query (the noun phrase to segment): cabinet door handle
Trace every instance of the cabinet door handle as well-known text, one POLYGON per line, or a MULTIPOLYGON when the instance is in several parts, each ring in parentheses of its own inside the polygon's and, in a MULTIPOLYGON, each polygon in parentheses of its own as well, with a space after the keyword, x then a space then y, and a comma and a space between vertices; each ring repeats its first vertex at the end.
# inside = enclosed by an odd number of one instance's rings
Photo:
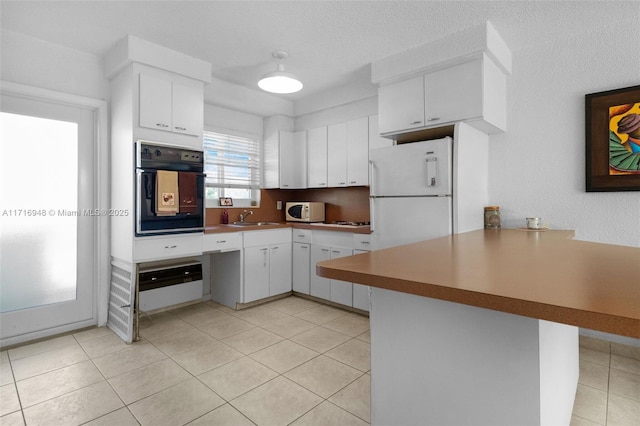
POLYGON ((410 125, 414 125, 422 123, 422 121, 420 120, 416 121, 414 121, 410 122, 410 125))
POLYGON ((368 241, 361 241, 360 243, 364 245, 368 245, 371 243, 368 241))
POLYGON ((351 181, 348 183, 353 184, 358 183, 355 181, 351 181))
POLYGON ((339 185, 346 185, 346 182, 339 182, 339 185))
POLYGON ((305 235, 303 234, 298 234, 298 237, 303 238, 304 238, 305 235))
POLYGON ((306 245, 301 245, 300 248, 303 249, 307 249, 310 247, 306 245))
POLYGON ((169 125, 162 123, 156 123, 156 126, 166 128, 170 127, 169 126, 169 125))
POLYGON ((226 240, 219 240, 215 242, 218 244, 225 243, 226 243, 226 240))
POLYGON ((163 248, 168 249, 173 249, 177 247, 177 245, 172 245, 170 246, 166 246, 163 248))
POLYGON ((175 126, 175 129, 178 130, 182 131, 186 131, 187 129, 183 127, 175 126))
POLYGON ((329 252, 329 249, 326 249, 324 248, 320 250, 323 252, 329 252))
POLYGON ((431 122, 435 121, 439 121, 440 119, 440 117, 429 117, 427 121, 431 122))
POLYGON ((341 252, 337 250, 332 250, 332 253, 336 254, 340 254, 341 252))
POLYGON ((279 246, 275 246, 270 248, 273 250, 275 250, 279 249, 279 246))
POLYGON ((283 184, 282 187, 287 187, 290 185, 287 184, 283 184))
POLYGON ((326 183, 319 183, 319 186, 326 186, 326 183))

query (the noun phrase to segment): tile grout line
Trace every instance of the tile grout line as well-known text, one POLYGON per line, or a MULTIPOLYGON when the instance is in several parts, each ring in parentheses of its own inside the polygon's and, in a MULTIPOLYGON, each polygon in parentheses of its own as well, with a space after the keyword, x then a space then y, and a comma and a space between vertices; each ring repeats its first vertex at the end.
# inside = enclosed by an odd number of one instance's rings
MULTIPOLYGON (((105 376, 98 366, 94 363, 94 358, 89 355, 84 348, 75 335, 72 335, 78 344, 85 353, 91 362, 94 367, 99 373, 103 379, 117 397, 119 398, 123 405, 123 407, 118 408, 109 412, 88 420, 83 423, 87 423, 108 415, 117 411, 125 407, 133 417, 139 422, 137 418, 129 409, 127 405, 120 395, 109 381, 105 376)), ((95 340, 105 336, 100 336, 93 339, 88 340, 95 340)), ((85 388, 92 385, 89 385, 82 388, 85 388)), ((120 351, 116 351, 112 353, 119 352, 120 351)), ((125 349, 121 349, 121 351, 125 349)), ((72 392, 66 393, 68 394, 72 392)), ((26 419, 25 424, 26 426, 26 419)))

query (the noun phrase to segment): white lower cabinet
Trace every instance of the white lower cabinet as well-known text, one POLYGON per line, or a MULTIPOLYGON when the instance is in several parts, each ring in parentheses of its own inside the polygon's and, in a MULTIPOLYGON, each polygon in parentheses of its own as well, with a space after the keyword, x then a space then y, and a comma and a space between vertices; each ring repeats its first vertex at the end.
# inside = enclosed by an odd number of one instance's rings
MULTIPOLYGON (((370 290, 369 286, 353 283, 353 307, 368 312, 370 309, 370 290)), ((367 250, 363 250, 357 249, 353 251, 353 255, 370 252, 367 250)))
POLYGON ((292 280, 293 290, 303 294, 310 294, 310 280, 311 248, 310 244, 294 242, 292 249, 292 257, 293 261, 292 270, 292 280))
MULTIPOLYGON (((349 306, 352 306, 353 298, 353 283, 332 279, 330 282, 330 300, 334 302, 349 306)), ((330 258, 335 259, 352 255, 354 251, 350 248, 338 247, 332 247, 330 251, 330 258)))
POLYGON ((135 262, 144 262, 178 258, 182 257, 197 256, 201 255, 203 250, 203 233, 195 233, 193 234, 184 234, 164 236, 158 236, 138 237, 134 239, 133 251, 134 251, 133 257, 135 262))
POLYGON ((331 259, 330 258, 331 247, 326 245, 318 244, 311 244, 310 285, 310 294, 313 296, 325 299, 330 300, 330 280, 323 277, 319 277, 316 273, 316 265, 318 262, 331 259))
POLYGON ((281 294, 292 291, 292 246, 291 242, 273 245, 270 245, 269 250, 269 296, 281 294))
POLYGON ((291 291, 292 287, 292 263, 291 228, 274 230, 252 231, 245 232, 243 236, 244 241, 243 246, 243 267, 244 275, 242 304, 291 291))
POLYGON ((316 275, 316 266, 317 262, 368 252, 370 241, 370 235, 346 232, 324 231, 317 231, 313 230, 309 267, 310 289, 310 295, 369 312, 369 287, 344 281, 327 279, 316 275))
POLYGON ((269 297, 269 246, 261 246, 257 247, 244 247, 244 294, 243 303, 246 303, 264 298, 269 297))

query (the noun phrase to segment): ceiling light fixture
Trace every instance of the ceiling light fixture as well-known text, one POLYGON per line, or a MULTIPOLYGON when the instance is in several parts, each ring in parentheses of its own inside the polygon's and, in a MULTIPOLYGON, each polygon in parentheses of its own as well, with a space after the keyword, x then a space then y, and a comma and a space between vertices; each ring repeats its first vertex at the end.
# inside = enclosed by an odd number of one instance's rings
MULTIPOLYGON (((304 85, 293 75, 284 71, 284 65, 280 62, 277 67, 277 71, 266 74, 259 80, 258 85, 261 89, 268 92, 281 94, 294 93, 300 91, 304 85)), ((282 50, 273 52, 272 56, 280 61, 287 58, 289 56, 287 52, 282 50)))

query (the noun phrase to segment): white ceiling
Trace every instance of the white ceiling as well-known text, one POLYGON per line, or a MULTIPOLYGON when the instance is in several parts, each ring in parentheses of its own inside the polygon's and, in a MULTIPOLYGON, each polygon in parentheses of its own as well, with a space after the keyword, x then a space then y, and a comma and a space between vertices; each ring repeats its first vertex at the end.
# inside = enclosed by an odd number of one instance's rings
POLYGON ((121 37, 130 34, 212 63, 214 77, 258 91, 256 83, 260 76, 275 69, 276 63, 271 54, 274 50, 285 49, 291 56, 284 62, 286 70, 297 75, 306 86, 300 93, 280 96, 294 102, 329 89, 346 85, 369 77, 369 66, 371 62, 438 39, 450 34, 490 21, 513 52, 533 44, 558 40, 610 25, 609 18, 637 13, 640 23, 640 2, 634 1, 315 1, 46 1, 2 1, 0 3, 1 27, 99 56, 104 55, 121 37))

